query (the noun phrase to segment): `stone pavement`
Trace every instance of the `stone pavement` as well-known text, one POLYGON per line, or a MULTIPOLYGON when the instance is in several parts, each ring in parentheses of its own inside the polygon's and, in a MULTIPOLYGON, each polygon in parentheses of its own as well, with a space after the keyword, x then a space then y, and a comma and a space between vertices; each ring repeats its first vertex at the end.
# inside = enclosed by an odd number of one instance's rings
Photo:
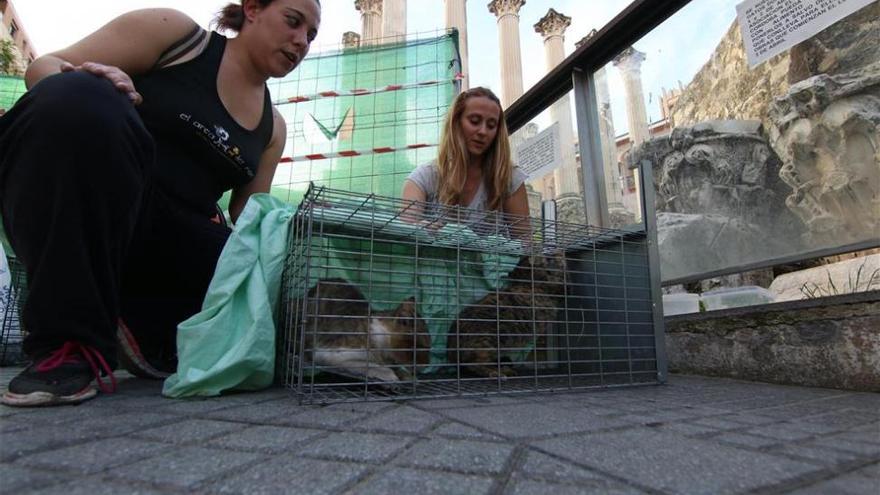
MULTIPOLYGON (((124 377, 117 392, 75 407, 21 410, 0 406, 0 493, 118 494, 123 493, 368 493, 468 494, 589 493, 781 493, 880 494, 880 395, 783 386, 691 376, 673 376, 668 385, 571 393, 301 407, 281 389, 208 400, 182 401, 160 398, 160 383, 124 377)), ((0 384, 3 388, 17 369, 0 368, 0 384)))

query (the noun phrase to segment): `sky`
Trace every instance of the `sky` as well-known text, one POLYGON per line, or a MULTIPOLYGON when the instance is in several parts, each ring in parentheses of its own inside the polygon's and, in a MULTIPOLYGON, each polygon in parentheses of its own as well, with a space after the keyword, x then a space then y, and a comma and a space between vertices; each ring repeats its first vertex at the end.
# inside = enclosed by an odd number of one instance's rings
MULTIPOLYGON (((642 79, 649 121, 660 119, 659 98, 660 90, 677 87, 679 81, 685 85, 706 61, 734 19, 736 0, 695 0, 633 46, 648 55, 642 66, 642 79)), ((11 0, 38 54, 44 54, 67 46, 124 12, 147 7, 170 7, 183 11, 203 26, 208 26, 214 14, 228 2, 221 0, 80 0, 74 2, 52 0, 11 0)), ((630 0, 528 0, 520 11, 520 38, 523 66, 523 86, 526 90, 537 82, 547 71, 542 37, 534 31, 533 25, 552 8, 573 19, 565 34, 566 56, 575 50, 574 44, 593 29, 599 29, 625 8, 630 0)), ((469 0, 467 7, 471 86, 482 85, 501 92, 498 33, 495 16, 487 10, 488 0, 469 0)), ((311 52, 338 46, 345 31, 361 32, 360 13, 354 9, 354 0, 323 0, 322 25, 311 52)), ((408 0, 408 32, 428 32, 445 29, 443 0, 408 0)), ((621 80, 615 68, 608 68, 608 75, 616 132, 626 131, 625 104, 621 80)))

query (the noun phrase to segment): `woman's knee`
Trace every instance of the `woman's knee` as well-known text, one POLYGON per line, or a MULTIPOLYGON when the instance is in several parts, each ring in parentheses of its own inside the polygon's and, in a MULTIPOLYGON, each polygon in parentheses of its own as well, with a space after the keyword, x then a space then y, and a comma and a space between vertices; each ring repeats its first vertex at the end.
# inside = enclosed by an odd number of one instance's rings
POLYGON ((30 90, 27 102, 35 117, 39 117, 39 124, 50 126, 65 126, 74 125, 79 129, 95 132, 111 131, 124 122, 133 120, 139 122, 139 118, 131 102, 106 79, 86 72, 76 71, 50 76, 42 80, 30 90))

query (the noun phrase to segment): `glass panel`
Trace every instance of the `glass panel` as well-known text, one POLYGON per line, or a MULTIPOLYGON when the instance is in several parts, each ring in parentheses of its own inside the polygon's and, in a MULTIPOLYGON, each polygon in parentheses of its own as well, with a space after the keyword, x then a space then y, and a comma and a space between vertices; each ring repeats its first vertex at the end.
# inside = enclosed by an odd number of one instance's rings
MULTIPOLYGON (((633 164, 652 166, 659 232, 663 280, 697 279, 712 271, 737 272, 752 264, 771 263, 784 257, 813 257, 817 251, 876 245, 880 231, 880 64, 876 41, 880 37, 880 3, 875 2, 831 25, 817 27, 810 38, 750 67, 735 10, 738 0, 693 1, 595 74, 598 99, 602 99, 601 79, 608 81, 608 120, 615 134, 614 153, 607 154, 624 176, 620 185, 624 205, 631 209, 638 187, 630 177, 633 164)), ((866 282, 880 269, 877 258, 863 257, 835 284, 841 292, 867 289, 866 282), (843 289, 861 268, 861 283, 843 289)), ((767 287, 773 278, 773 270, 762 270, 763 274, 750 278, 767 287)), ((796 289, 783 297, 797 300, 807 296, 796 289)), ((880 275, 873 276, 874 288, 880 287, 880 275)))
POLYGON ((583 183, 577 143, 577 130, 573 123, 574 98, 570 91, 552 104, 543 112, 511 136, 511 145, 514 162, 528 175, 527 186, 531 215, 540 219, 542 202, 553 201, 556 205, 556 221, 582 224, 587 223, 584 200, 583 183))

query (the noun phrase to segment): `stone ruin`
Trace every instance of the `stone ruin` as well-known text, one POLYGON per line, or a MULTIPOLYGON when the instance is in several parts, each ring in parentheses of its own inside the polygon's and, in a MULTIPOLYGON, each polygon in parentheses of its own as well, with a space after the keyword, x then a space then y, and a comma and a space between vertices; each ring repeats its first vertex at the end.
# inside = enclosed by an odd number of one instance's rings
POLYGON ((778 175, 782 164, 760 133, 761 122, 728 120, 704 122, 690 127, 675 129, 670 135, 648 141, 632 151, 628 157, 630 167, 639 163, 653 167, 659 242, 665 279, 672 279, 693 272, 706 272, 753 261, 758 245, 762 257, 791 252, 803 232, 804 224, 785 207, 785 199, 789 191, 778 175))
POLYGON ((778 175, 792 189, 784 204, 807 225, 803 243, 812 246, 837 245, 856 242, 880 235, 880 61, 852 72, 831 76, 825 74, 814 76, 793 85, 785 95, 776 99, 770 107, 768 135, 770 143, 784 163, 778 175))

